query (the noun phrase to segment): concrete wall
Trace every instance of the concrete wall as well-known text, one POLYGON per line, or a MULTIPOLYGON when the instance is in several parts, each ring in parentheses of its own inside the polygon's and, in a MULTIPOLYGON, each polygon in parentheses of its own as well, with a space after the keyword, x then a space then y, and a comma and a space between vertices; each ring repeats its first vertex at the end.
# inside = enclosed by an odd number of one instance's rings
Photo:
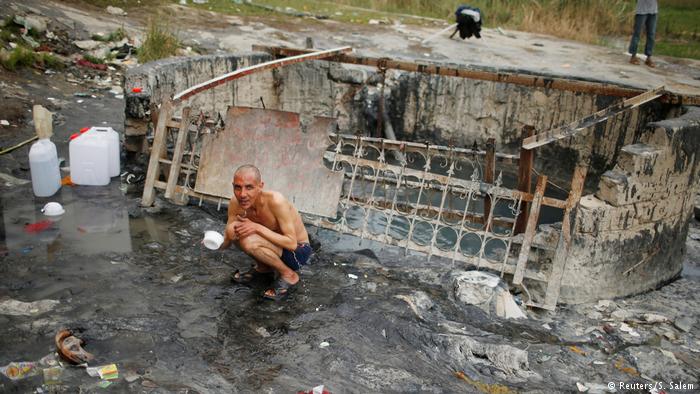
MULTIPOLYGON (((481 145, 490 137, 496 138, 498 151, 517 153, 521 129, 525 124, 534 125, 537 131, 545 131, 564 123, 576 120, 611 105, 618 98, 458 78, 388 70, 383 85, 386 110, 398 139, 469 146, 476 142, 481 145)), ((267 108, 338 118, 339 131, 353 134, 358 131, 371 136, 377 131, 377 111, 383 78, 374 68, 319 61, 312 61, 252 75, 196 96, 190 103, 195 108, 224 111, 229 104, 262 107, 261 96, 267 108)), ((537 154, 537 168, 564 181, 571 175, 576 162, 591 163, 587 185, 594 187, 602 173, 612 168, 622 147, 633 142, 646 123, 674 116, 674 107, 654 102, 620 115, 578 136, 539 148, 537 154)), ((245 66, 270 60, 269 54, 245 53, 234 55, 206 56, 155 62, 130 70, 126 76, 127 108, 126 135, 143 135, 146 131, 143 108, 151 101, 159 103, 166 97, 201 82, 245 66), (143 86, 144 94, 132 94, 131 87, 143 86)))
POLYGON ((693 202, 700 174, 700 108, 690 107, 687 113, 679 118, 650 123, 633 143, 622 148, 615 168, 603 174, 597 193, 583 197, 577 213, 577 225, 562 285, 561 301, 575 303, 630 295, 658 287, 679 275, 682 269, 689 220, 693 211, 693 202))

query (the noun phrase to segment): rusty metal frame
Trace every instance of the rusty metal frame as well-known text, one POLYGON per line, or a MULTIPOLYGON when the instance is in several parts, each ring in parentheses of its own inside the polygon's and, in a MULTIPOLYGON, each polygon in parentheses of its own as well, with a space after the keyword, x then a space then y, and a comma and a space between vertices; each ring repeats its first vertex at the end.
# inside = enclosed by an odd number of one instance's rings
MULTIPOLYGON (((628 88, 609 83, 578 80, 539 75, 533 75, 470 69, 451 66, 445 66, 434 64, 422 64, 415 62, 343 54, 327 59, 328 61, 376 67, 381 66, 391 69, 414 72, 497 82, 533 87, 594 94, 608 96, 629 98, 644 93, 643 89, 628 88)), ((253 45, 253 51, 266 52, 277 57, 289 57, 312 52, 308 49, 290 48, 275 46, 253 45)), ((672 104, 700 105, 700 95, 683 95, 665 91, 661 97, 661 101, 672 104)))

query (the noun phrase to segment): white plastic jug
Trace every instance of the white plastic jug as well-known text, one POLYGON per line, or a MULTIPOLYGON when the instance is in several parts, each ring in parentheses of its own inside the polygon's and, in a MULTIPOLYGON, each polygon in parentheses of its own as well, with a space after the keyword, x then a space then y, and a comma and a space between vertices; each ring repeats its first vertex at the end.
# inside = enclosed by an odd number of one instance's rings
POLYGON ((109 155, 108 153, 109 176, 112 177, 120 175, 120 146, 119 135, 115 130, 110 127, 92 127, 85 133, 88 134, 92 133, 105 140, 108 142, 108 147, 109 155))
POLYGON ((72 139, 69 144, 69 151, 71 180, 74 184, 81 185, 86 185, 103 186, 109 184, 110 180, 109 167, 109 144, 106 138, 102 138, 101 136, 94 133, 86 132, 72 139))
POLYGON ((61 181, 56 146, 47 138, 45 139, 40 139, 31 146, 29 153, 29 160, 33 191, 36 196, 41 197, 48 197, 53 195, 57 192, 61 185, 61 181))

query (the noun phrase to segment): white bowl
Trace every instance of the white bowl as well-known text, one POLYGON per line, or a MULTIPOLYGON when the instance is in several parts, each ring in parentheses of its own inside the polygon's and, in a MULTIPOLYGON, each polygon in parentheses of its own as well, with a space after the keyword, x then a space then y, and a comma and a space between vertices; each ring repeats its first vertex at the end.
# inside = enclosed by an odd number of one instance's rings
POLYGON ((218 232, 214 231, 205 231, 203 243, 205 247, 212 250, 216 250, 223 244, 224 240, 224 236, 218 232))
POLYGON ((65 211, 61 204, 56 202, 48 202, 41 210, 41 212, 45 214, 43 215, 50 216, 57 216, 61 215, 65 213, 65 211))

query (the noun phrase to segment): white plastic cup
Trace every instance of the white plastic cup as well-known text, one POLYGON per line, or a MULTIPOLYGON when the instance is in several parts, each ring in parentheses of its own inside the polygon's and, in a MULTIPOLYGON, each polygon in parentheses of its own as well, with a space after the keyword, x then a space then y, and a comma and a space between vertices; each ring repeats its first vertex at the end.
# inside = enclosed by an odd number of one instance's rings
POLYGON ((203 243, 206 248, 213 250, 217 250, 223 244, 224 240, 224 236, 218 232, 214 231, 205 231, 203 243))
POLYGON ((65 213, 65 211, 61 204, 56 202, 50 202, 45 205, 41 211, 44 215, 49 216, 59 216, 65 213))

